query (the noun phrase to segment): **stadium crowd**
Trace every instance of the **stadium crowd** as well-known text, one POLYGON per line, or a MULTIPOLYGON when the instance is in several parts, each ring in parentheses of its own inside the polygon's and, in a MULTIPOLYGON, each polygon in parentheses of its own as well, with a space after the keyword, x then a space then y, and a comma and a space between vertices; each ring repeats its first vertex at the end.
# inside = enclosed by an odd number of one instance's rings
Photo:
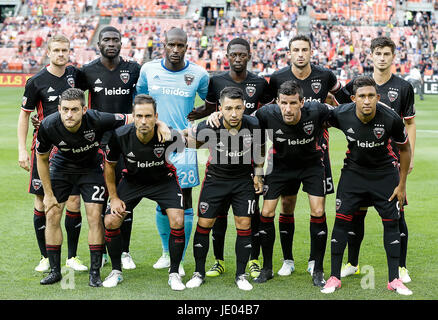
MULTIPOLYGON (((419 66, 424 74, 438 74, 438 27, 434 13, 419 12, 406 18, 404 25, 399 25, 394 13, 401 3, 381 0, 374 1, 372 5, 367 2, 338 0, 332 3, 324 0, 295 0, 291 1, 273 0, 248 0, 231 2, 231 7, 241 13, 239 18, 229 17, 222 11, 213 15, 216 28, 213 36, 204 35, 205 24, 210 25, 208 14, 202 19, 198 10, 191 19, 179 20, 146 18, 140 15, 151 15, 145 11, 147 6, 154 5, 153 11, 187 8, 188 1, 161 2, 157 1, 98 1, 97 5, 100 15, 114 15, 110 23, 123 31, 123 56, 140 63, 162 56, 162 36, 169 26, 178 26, 188 31, 189 43, 187 58, 211 71, 227 70, 229 66, 224 53, 225 44, 234 37, 247 38, 253 47, 252 72, 266 76, 288 64, 287 41, 297 33, 297 23, 299 15, 309 13, 311 18, 310 35, 314 48, 313 61, 332 69, 341 79, 351 78, 351 74, 371 71, 370 59, 367 50, 371 38, 380 35, 391 35, 397 45, 397 54, 393 72, 404 75, 408 74, 412 65, 419 66)), ((98 50, 90 45, 99 20, 98 16, 80 17, 72 8, 76 7, 79 13, 86 5, 86 1, 60 1, 26 0, 27 5, 32 9, 33 16, 20 16, 7 18, 1 28, 0 48, 3 58, 0 66, 3 72, 35 72, 45 61, 45 49, 41 46, 51 35, 56 27, 72 39, 72 64, 79 66, 91 60, 98 54, 98 50)), ((173 17, 170 11, 163 16, 173 17)))

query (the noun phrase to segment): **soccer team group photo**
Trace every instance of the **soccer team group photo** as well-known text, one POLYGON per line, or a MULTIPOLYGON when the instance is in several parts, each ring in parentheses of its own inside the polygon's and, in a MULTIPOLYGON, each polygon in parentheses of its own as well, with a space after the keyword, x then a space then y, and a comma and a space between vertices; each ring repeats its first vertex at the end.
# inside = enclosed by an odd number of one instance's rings
POLYGON ((437 92, 433 92, 438 73, 437 1, 375 1, 365 2, 302 0, 295 1, 260 0, 188 1, 158 2, 145 0, 109 2, 99 1, 25 1, 1 7, 1 94, 3 163, 2 186, 4 248, 2 261, 16 288, 4 280, 5 299, 29 299, 33 290, 36 299, 256 300, 373 299, 436 299, 438 294, 433 285, 436 269, 436 157, 437 92))

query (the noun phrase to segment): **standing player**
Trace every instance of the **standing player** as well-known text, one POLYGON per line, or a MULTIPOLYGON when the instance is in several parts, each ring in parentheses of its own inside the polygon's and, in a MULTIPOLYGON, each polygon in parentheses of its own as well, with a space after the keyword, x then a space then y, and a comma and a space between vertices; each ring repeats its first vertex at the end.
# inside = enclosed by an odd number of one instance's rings
MULTIPOLYGON (((414 164, 414 154, 416 138, 415 108, 414 105, 414 91, 410 83, 392 73, 391 68, 395 55, 396 44, 388 37, 379 37, 371 40, 371 55, 374 67, 374 71, 372 76, 377 85, 377 92, 380 96, 379 104, 380 103, 395 111, 403 120, 409 137, 412 152, 409 173, 412 171, 414 164)), ((358 261, 359 257, 360 246, 364 236, 364 221, 367 211, 367 205, 365 202, 362 207, 353 215, 352 232, 349 232, 348 241, 348 263, 342 267, 341 277, 347 276, 360 273, 359 265, 358 261)), ((402 281, 406 283, 411 281, 406 265, 408 234, 404 208, 401 208, 399 223, 401 235, 401 248, 399 270, 402 281)), ((347 103, 351 102, 351 98, 353 86, 353 81, 350 81, 345 87, 336 94, 336 99, 341 103, 347 103)), ((397 144, 393 143, 390 145, 396 156, 399 157, 397 144)))
POLYGON ((245 270, 251 251, 251 216, 254 212, 256 199, 255 193, 261 193, 263 189, 263 166, 261 149, 264 145, 264 140, 256 118, 244 114, 245 109, 243 92, 240 88, 232 87, 226 87, 220 92, 220 109, 222 116, 219 127, 212 129, 204 120, 189 132, 190 136, 199 143, 210 150, 209 161, 206 166, 205 178, 203 182, 198 205, 198 220, 193 245, 196 268, 191 280, 185 285, 189 288, 199 287, 204 281, 205 275, 205 263, 209 247, 209 234, 218 214, 222 214, 226 203, 225 211, 232 205, 237 233, 235 246, 236 258, 236 275, 235 282, 240 290, 251 290, 252 286, 245 277, 245 270))
POLYGON ((303 91, 299 84, 291 80, 283 83, 278 91, 277 104, 268 105, 258 110, 255 115, 259 120, 261 129, 270 130, 273 144, 270 162, 271 172, 265 176, 264 197, 260 226, 261 242, 263 253, 263 267, 259 277, 253 280, 259 284, 273 278, 272 258, 275 239, 275 228, 274 223, 275 211, 280 195, 289 194, 295 197, 299 190, 301 184, 303 184, 303 191, 308 194, 311 216, 311 227, 310 232, 313 240, 315 264, 312 276, 313 284, 320 287, 324 286, 323 262, 325 253, 327 236, 327 229, 325 213, 325 198, 323 152, 318 142, 323 126, 329 115, 331 107, 314 101, 310 102, 304 102, 303 91))
MULTIPOLYGON (((44 232, 46 225, 46 217, 43 203, 44 191, 37 170, 35 147, 36 128, 34 132, 34 140, 32 144, 32 154, 30 160, 26 147, 26 143, 29 126, 30 115, 36 108, 39 121, 58 110, 58 99, 62 92, 76 85, 77 69, 72 66, 67 66, 69 59, 70 41, 64 35, 55 35, 48 41, 48 56, 50 60, 50 64, 28 80, 26 85, 19 117, 17 135, 18 135, 19 165, 30 173, 29 193, 35 194, 34 207, 34 227, 42 258, 35 270, 42 272, 48 271, 50 267, 46 249, 44 232)), ((68 256, 66 265, 78 271, 86 271, 87 267, 77 258, 77 248, 81 226, 80 200, 77 190, 73 190, 73 195, 67 200, 65 224, 68 242, 68 256)))
POLYGON ((63 92, 60 97, 59 112, 53 114, 44 119, 39 128, 36 143, 38 170, 45 192, 43 200, 47 218, 46 233, 46 246, 51 270, 48 276, 41 280, 41 284, 46 285, 56 283, 62 279, 60 265, 62 237, 60 222, 64 205, 73 188, 78 187, 84 201, 89 227, 88 239, 90 252, 90 272, 89 285, 95 287, 101 286, 100 271, 104 246, 104 231, 101 217, 102 207, 104 203, 105 183, 101 166, 102 160, 98 151, 101 139, 105 131, 113 129, 126 123, 127 116, 119 114, 100 113, 94 110, 87 111, 84 93, 81 89, 71 88, 63 92), (58 151, 51 160, 49 171, 49 157, 52 146, 58 147, 58 151))
MULTIPOLYGON (((204 101, 208 88, 209 76, 206 70, 184 59, 187 48, 187 34, 179 28, 173 28, 166 33, 164 44, 165 55, 163 59, 151 61, 142 66, 137 86, 137 93, 151 95, 156 101, 159 118, 169 126, 177 130, 183 130, 189 127, 187 115, 192 111, 197 93, 204 101)), ((185 250, 183 260, 192 229, 193 219, 192 196, 192 187, 199 185, 196 150, 187 148, 185 152, 175 154, 170 159, 177 169, 178 179, 183 192, 184 208, 185 250)), ((169 250, 168 245, 170 232, 169 219, 158 205, 156 215, 157 228, 162 242, 163 254, 154 265, 155 269, 169 268, 170 264, 169 250)), ((182 263, 179 272, 181 276, 185 275, 182 263)))
MULTIPOLYGON (((124 60, 120 55, 121 47, 121 35, 118 29, 111 26, 107 26, 100 31, 98 45, 101 56, 93 61, 83 66, 80 74, 79 87, 84 90, 88 90, 88 100, 89 108, 104 112, 129 114, 132 110, 133 98, 136 93, 136 84, 139 76, 140 66, 137 62, 124 60)), ((121 230, 123 244, 122 263, 124 269, 135 269, 136 266, 131 256, 129 248, 132 228, 133 218, 130 212, 122 223, 121 230)), ((116 182, 120 181, 124 164, 120 160, 116 168, 116 182)), ((109 138, 109 133, 102 138, 102 150, 104 150, 109 138)))
POLYGON ((169 218, 171 231, 168 244, 170 257, 169 284, 173 290, 181 290, 185 288, 178 271, 184 248, 184 226, 183 195, 176 176, 176 169, 168 160, 168 156, 172 151, 183 152, 185 145, 182 138, 177 132, 173 130, 173 141, 162 143, 158 138, 156 122, 157 122, 156 103, 152 97, 141 94, 135 97, 133 109, 134 123, 117 129, 112 136, 107 149, 105 167, 105 177, 111 201, 105 216, 105 235, 106 243, 111 259, 113 270, 103 283, 104 287, 113 287, 123 280, 121 266, 122 239, 120 233, 120 227, 127 213, 132 212, 143 198, 148 198, 157 202, 166 213, 169 218), (122 154, 127 171, 117 188, 115 181, 115 167, 122 154))
POLYGON ((403 295, 409 295, 413 293, 399 280, 400 234, 398 219, 406 197, 406 182, 411 160, 411 152, 407 134, 403 121, 394 111, 378 103, 380 96, 377 92, 377 86, 372 77, 362 76, 354 80, 352 92, 353 103, 345 104, 333 110, 329 122, 333 126, 341 130, 346 136, 348 143, 348 148, 337 190, 336 201, 336 216, 331 239, 331 275, 321 293, 331 293, 341 287, 341 268, 343 255, 347 242, 348 232, 350 231, 354 212, 358 211, 361 205, 365 202, 374 206, 382 219, 384 247, 386 252, 388 267, 388 280, 387 288, 403 295), (398 144, 400 155, 400 163, 391 148, 392 141, 398 144))
MULTIPOLYGON (((245 39, 239 38, 235 38, 228 43, 226 56, 230 63, 230 70, 211 77, 205 102, 205 105, 196 109, 189 114, 188 119, 191 121, 207 116, 216 110, 219 103, 220 92, 226 87, 236 87, 242 89, 244 96, 245 114, 249 115, 263 105, 269 103, 273 100, 268 91, 268 82, 264 79, 247 70, 247 64, 251 59, 250 44, 245 39)), ((224 245, 227 226, 227 212, 218 213, 212 232, 213 248, 216 262, 206 274, 208 276, 218 276, 225 272, 224 253, 224 245)), ((252 243, 251 256, 249 264, 250 275, 255 278, 260 274, 260 264, 258 260, 260 249, 259 234, 258 230, 260 218, 260 211, 258 203, 259 195, 256 195, 256 208, 254 213, 251 217, 252 243)))
MULTIPOLYGON (((297 35, 289 41, 289 49, 291 66, 288 66, 272 74, 269 85, 273 97, 277 96, 277 92, 282 83, 289 80, 295 80, 300 86, 304 93, 304 102, 316 101, 321 103, 325 102, 328 93, 335 93, 340 89, 341 85, 331 70, 309 63, 312 56, 311 40, 307 37, 303 35, 297 35)), ((286 276, 291 274, 295 269, 293 260, 292 247, 294 231, 294 213, 297 197, 286 194, 282 194, 282 212, 279 218, 280 237, 283 253, 284 262, 282 267, 278 272, 279 275, 286 276)), ((327 129, 324 129, 320 138, 319 143, 324 152, 325 180, 326 195, 334 192, 330 161, 329 158, 329 134, 327 129)), ((307 271, 312 274, 314 266, 315 238, 311 236, 311 249, 307 271)), ((326 222, 315 219, 310 216, 310 229, 319 228, 315 223, 320 223, 324 224, 326 229, 326 222)))

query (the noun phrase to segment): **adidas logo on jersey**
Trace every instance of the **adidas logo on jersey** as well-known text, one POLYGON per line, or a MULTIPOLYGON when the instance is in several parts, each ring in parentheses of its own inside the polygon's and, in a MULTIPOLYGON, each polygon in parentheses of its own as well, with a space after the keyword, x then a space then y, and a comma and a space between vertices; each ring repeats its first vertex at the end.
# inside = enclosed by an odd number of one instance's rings
POLYGON ((58 145, 61 146, 66 146, 67 144, 63 141, 61 141, 61 143, 60 141, 58 145))
POLYGON ((49 93, 50 92, 54 92, 55 90, 51 87, 49 87, 47 91, 49 93))
POLYGON ((147 162, 142 162, 138 161, 137 163, 137 167, 142 168, 148 168, 156 166, 164 165, 164 160, 160 161, 150 161, 152 162, 145 161, 147 162))
POLYGON ((288 144, 291 145, 300 145, 307 144, 313 141, 314 141, 314 137, 307 139, 306 138, 293 140, 289 139, 288 140, 288 144))
POLYGON ((279 129, 274 133, 277 134, 284 134, 281 129, 279 129))
POLYGON ((132 153, 134 152, 131 152, 127 154, 127 157, 134 157, 136 156, 132 153))
POLYGON ((58 98, 58 96, 49 96, 48 101, 51 102, 56 101, 58 98))
POLYGON ((353 134, 355 133, 353 129, 351 128, 350 128, 345 132, 353 134))
POLYGON ((95 82, 95 84, 100 84, 103 82, 98 78, 95 82))

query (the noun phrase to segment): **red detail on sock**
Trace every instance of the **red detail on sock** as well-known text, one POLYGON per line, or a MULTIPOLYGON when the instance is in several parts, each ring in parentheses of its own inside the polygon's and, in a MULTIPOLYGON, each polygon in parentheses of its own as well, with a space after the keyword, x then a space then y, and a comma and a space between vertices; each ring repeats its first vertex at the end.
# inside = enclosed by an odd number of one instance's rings
POLYGON ((264 217, 262 214, 260 217, 260 221, 264 223, 270 223, 274 221, 274 217, 264 217))
POLYGON ((104 244, 99 244, 95 245, 89 244, 89 250, 92 251, 103 251, 104 249, 104 244))
POLYGON ((384 222, 388 222, 395 221, 394 219, 383 219, 382 217, 382 221, 384 222))
POLYGON ((326 216, 324 215, 320 217, 317 217, 311 216, 310 221, 312 223, 324 223, 326 220, 326 216))
POLYGON ((246 230, 236 229, 238 237, 239 236, 250 236, 252 231, 251 230, 251 229, 246 230))
POLYGON ((46 250, 49 251, 60 251, 61 249, 61 245, 50 245, 46 244, 46 250))
POLYGON ((295 222, 294 217, 293 215, 286 215, 280 214, 279 218, 279 222, 282 223, 288 223, 290 224, 295 222))
POLYGON ((184 237, 185 235, 185 233, 184 228, 182 229, 171 229, 170 233, 175 236, 180 237, 184 237))
POLYGON ((208 236, 209 232, 210 234, 211 228, 204 228, 198 225, 197 224, 196 232, 203 234, 207 234, 208 236))
POLYGON ((72 217, 73 218, 77 218, 81 216, 81 212, 80 211, 78 212, 72 212, 68 210, 66 210, 66 216, 72 217))
POLYGON ((107 230, 106 228, 105 232, 105 236, 108 237, 113 237, 117 236, 121 234, 121 229, 119 229, 107 230))
POLYGON ((366 215, 367 214, 367 210, 361 210, 354 212, 354 215, 366 215))
POLYGON ((336 213, 336 218, 337 218, 348 221, 352 221, 353 217, 352 215, 346 215, 338 213, 336 213))
POLYGON ((38 216, 39 217, 45 216, 45 212, 44 211, 40 211, 34 208, 34 215, 38 216))

